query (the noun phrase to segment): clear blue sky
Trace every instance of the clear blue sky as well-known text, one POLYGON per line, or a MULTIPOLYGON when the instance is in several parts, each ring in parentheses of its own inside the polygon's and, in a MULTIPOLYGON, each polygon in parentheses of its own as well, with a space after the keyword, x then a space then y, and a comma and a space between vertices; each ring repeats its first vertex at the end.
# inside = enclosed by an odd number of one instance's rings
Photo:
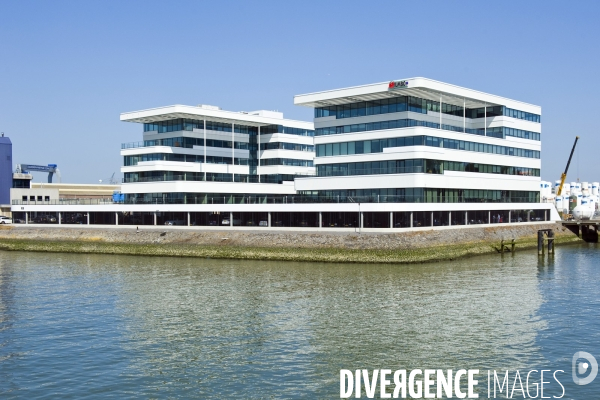
MULTIPOLYGON (((478 1, 449 2, 355 1, 26 1, 0 1, 0 130, 12 139, 14 163, 58 163, 64 182, 93 183, 108 179, 114 171, 120 179, 120 143, 142 140, 142 126, 118 121, 121 112, 174 104, 215 104, 227 110, 278 109, 288 118, 312 120, 311 110, 292 105, 296 94, 418 76, 423 76, 543 106, 542 179, 554 181, 560 177, 575 135, 581 136, 580 145, 569 174, 569 180, 600 181, 598 115, 591 109, 600 104, 599 2, 517 1, 484 2, 478 1)), ((35 174, 35 181, 46 180, 45 174, 35 174)))

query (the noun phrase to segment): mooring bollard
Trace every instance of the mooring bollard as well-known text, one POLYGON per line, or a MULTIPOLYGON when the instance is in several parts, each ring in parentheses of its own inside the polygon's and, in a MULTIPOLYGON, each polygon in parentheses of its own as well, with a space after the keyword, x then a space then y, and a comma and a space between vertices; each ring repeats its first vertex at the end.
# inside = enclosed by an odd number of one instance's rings
POLYGON ((515 252, 515 248, 516 242, 515 244, 515 239, 513 238, 511 242, 511 252, 513 253, 515 252))
POLYGON ((554 231, 549 231, 548 234, 548 253, 550 254, 554 254, 555 250, 555 248, 554 231))
POLYGON ((544 253, 544 238, 543 236, 544 234, 542 230, 539 230, 538 233, 538 255, 543 255, 544 253))
POLYGON ((501 251, 499 252, 504 253, 504 241, 502 238, 500 247, 501 251))

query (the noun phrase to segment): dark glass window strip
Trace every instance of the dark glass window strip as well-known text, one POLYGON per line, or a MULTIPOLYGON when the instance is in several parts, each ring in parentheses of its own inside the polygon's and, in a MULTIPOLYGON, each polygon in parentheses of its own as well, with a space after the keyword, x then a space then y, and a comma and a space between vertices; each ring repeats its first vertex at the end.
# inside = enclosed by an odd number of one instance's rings
MULTIPOLYGON (((321 128, 317 128, 315 132, 315 136, 331 135, 335 134, 352 133, 358 132, 379 130, 394 129, 420 126, 439 129, 441 124, 433 122, 410 119, 400 119, 398 120, 392 120, 369 123, 334 126, 321 128)), ((461 127, 443 124, 441 129, 459 132, 465 131, 466 130, 461 127)), ((485 133, 484 129, 473 129, 467 128, 466 133, 475 134, 483 136, 485 133)))
MULTIPOLYGON (((187 155, 181 154, 159 153, 153 153, 151 154, 147 154, 128 156, 124 156, 124 166, 134 166, 138 164, 138 162, 153 161, 164 161, 187 162, 204 163, 204 155, 187 155)), ((212 164, 231 164, 232 157, 208 156, 206 158, 206 162, 212 164)), ((249 165, 249 159, 245 158, 235 158, 235 165, 249 165)))
POLYGON ((473 163, 423 159, 411 159, 407 160, 393 160, 347 163, 325 164, 317 165, 317 177, 334 176, 370 175, 387 174, 422 173, 443 174, 444 170, 453 171, 510 175, 529 176, 540 177, 540 170, 533 168, 494 165, 473 163))
POLYGON ((536 114, 521 111, 505 107, 503 107, 503 115, 514 118, 526 120, 528 121, 540 123, 541 121, 541 116, 536 114))
POLYGON ((277 149, 286 150, 303 151, 314 152, 314 145, 299 144, 295 143, 277 142, 271 142, 269 143, 261 143, 260 148, 262 150, 272 150, 277 149))
POLYGON ((281 125, 268 125, 266 126, 261 126, 260 131, 261 135, 268 134, 282 133, 295 135, 302 136, 311 136, 311 137, 315 135, 315 130, 310 130, 299 128, 288 127, 281 125))
MULTIPOLYGON (((150 140, 143 141, 143 147, 160 146, 174 147, 191 148, 195 146, 204 146, 204 138, 180 137, 173 138, 150 140)), ((206 142, 207 147, 230 148, 232 147, 232 142, 230 141, 207 139, 206 142)), ((249 148, 249 143, 239 141, 235 141, 235 149, 248 150, 249 148)))
POLYGON ((323 202, 329 201, 334 202, 354 202, 358 201, 369 202, 427 203, 540 203, 540 191, 512 191, 494 190, 431 188, 384 188, 382 189, 358 189, 313 191, 302 191, 298 193, 303 196, 313 196, 323 202))
POLYGON ((535 140, 540 141, 541 139, 541 134, 537 132, 534 132, 517 129, 511 128, 503 127, 503 132, 505 136, 510 136, 519 138, 535 140))
MULTIPOLYGON (((370 123, 325 127, 316 129, 315 136, 350 133, 379 130, 404 128, 420 126, 439 129, 440 125, 439 123, 409 119, 402 119, 398 120, 383 121, 370 123)), ((534 140, 540 140, 540 134, 538 133, 503 127, 483 128, 474 129, 444 124, 442 124, 442 129, 451 131, 498 138, 504 138, 505 135, 526 138, 534 140)))
POLYGON ((260 166, 275 166, 279 165, 290 166, 311 167, 315 166, 312 160, 303 160, 283 158, 273 158, 271 159, 260 159, 260 166))
MULTIPOLYGON (((144 132, 156 131, 159 133, 165 133, 185 130, 190 131, 194 129, 204 129, 204 120, 180 119, 173 119, 173 120, 150 123, 143 123, 144 132)), ((314 136, 314 130, 310 130, 299 128, 288 127, 281 125, 269 125, 261 127, 261 134, 283 133, 304 136, 314 136)), ((231 132, 233 124, 220 122, 206 121, 206 129, 213 131, 231 132)), ((258 127, 239 124, 235 124, 233 132, 251 135, 257 135, 258 131, 258 127)))
MULTIPOLYGON (((162 171, 149 171, 147 172, 124 173, 123 183, 159 182, 160 181, 204 181, 204 172, 184 172, 162 171)), ((232 182, 232 181, 250 183, 259 181, 257 176, 251 176, 247 174, 235 174, 235 176, 229 173, 214 173, 206 172, 206 181, 225 182, 232 182)))
MULTIPOLYGON (((362 102, 358 102, 332 106, 315 108, 315 118, 327 117, 334 116, 338 119, 408 111, 426 114, 430 111, 440 113, 440 102, 411 96, 399 96, 392 98, 362 102)), ((503 115, 539 123, 541 119, 539 115, 512 109, 502 106, 491 106, 472 109, 467 108, 464 112, 464 117, 472 119, 499 116, 503 115)), ((441 102, 441 112, 445 114, 463 117, 463 107, 441 102)))
MULTIPOLYGON (((285 181, 294 181, 295 177, 299 176, 298 175, 288 174, 269 174, 267 175, 261 175, 260 178, 260 182, 263 183, 269 183, 280 184, 285 181)), ((307 175, 301 175, 298 177, 307 177, 307 175)))
POLYGON ((540 159, 540 151, 473 142, 427 136, 409 136, 406 137, 346 142, 327 144, 321 144, 316 146, 316 157, 345 155, 364 154, 383 152, 383 149, 388 147, 423 146, 438 147, 468 151, 496 154, 540 159))
MULTIPOLYGON (((341 190, 323 191, 302 191, 298 195, 246 194, 218 193, 193 193, 179 192, 157 193, 134 193, 125 195, 125 203, 152 204, 214 204, 233 203, 240 204, 257 202, 264 203, 354 203, 358 201, 366 202, 411 203, 539 203, 539 191, 510 191, 466 189, 412 188, 386 188, 380 189, 341 190)), ((226 181, 232 179, 231 174, 211 174, 210 179, 226 181)), ((235 174, 235 182, 246 182, 251 181, 257 177, 235 174)))

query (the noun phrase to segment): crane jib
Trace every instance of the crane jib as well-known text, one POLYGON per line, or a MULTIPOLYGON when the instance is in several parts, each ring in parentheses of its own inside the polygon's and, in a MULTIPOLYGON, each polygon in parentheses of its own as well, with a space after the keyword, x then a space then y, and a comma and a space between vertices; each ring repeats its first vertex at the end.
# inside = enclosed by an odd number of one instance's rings
POLYGON ((579 138, 579 136, 576 136, 576 138, 571 151, 567 164, 565 170, 564 174, 566 175, 571 162, 574 151, 579 138))
POLYGON ((565 170, 561 176, 561 178, 560 185, 556 193, 559 197, 562 193, 562 189, 564 184, 566 180, 567 174, 574 152, 577 143, 580 136, 576 136, 566 167, 565 170))

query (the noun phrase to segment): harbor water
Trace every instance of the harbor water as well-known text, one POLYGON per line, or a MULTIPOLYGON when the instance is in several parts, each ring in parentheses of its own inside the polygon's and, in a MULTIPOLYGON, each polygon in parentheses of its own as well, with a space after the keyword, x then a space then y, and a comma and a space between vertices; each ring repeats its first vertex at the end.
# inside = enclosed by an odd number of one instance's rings
MULTIPOLYGON (((560 247, 553 258, 539 258, 534 251, 474 258, 433 264, 399 265, 328 264, 95 255, 0 252, 0 398, 251 398, 340 398, 340 369, 470 369, 506 371, 563 370, 557 375, 565 390, 564 398, 581 399, 600 398, 600 377, 586 386, 575 385, 571 375, 573 353, 584 350, 600 359, 600 266, 598 245, 585 244, 560 247)), ((545 396, 560 396, 561 390, 550 374, 545 396)), ((487 398, 487 385, 480 375, 480 398, 487 398)))

